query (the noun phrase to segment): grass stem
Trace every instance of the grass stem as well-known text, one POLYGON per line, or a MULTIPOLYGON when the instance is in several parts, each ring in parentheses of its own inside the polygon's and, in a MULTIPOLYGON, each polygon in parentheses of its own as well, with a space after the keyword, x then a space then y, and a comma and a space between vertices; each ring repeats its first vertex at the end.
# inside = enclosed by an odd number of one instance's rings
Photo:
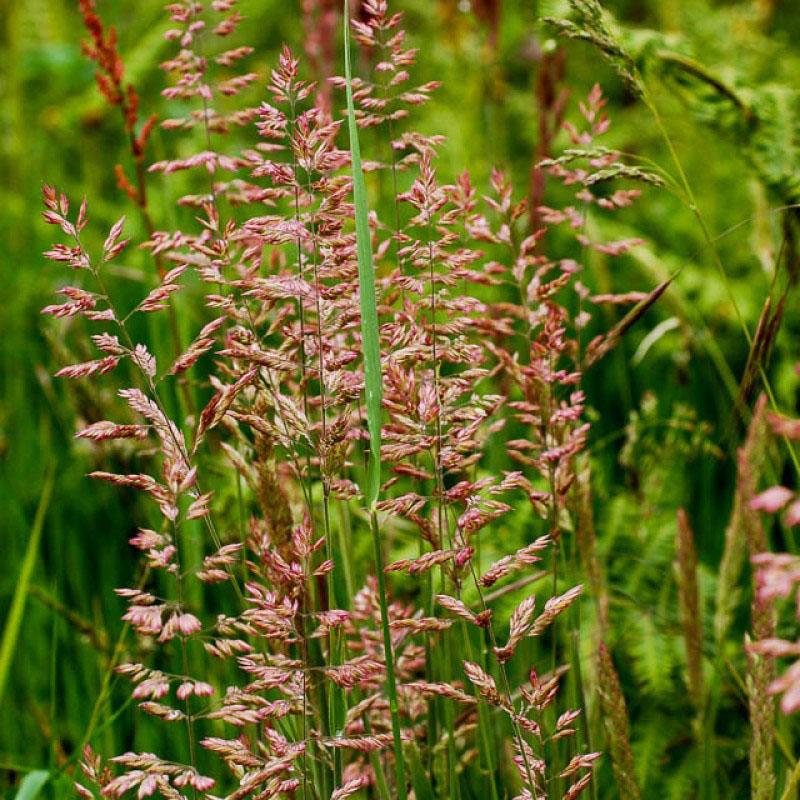
POLYGON ((392 723, 398 800, 407 800, 406 770, 402 744, 393 650, 389 625, 388 606, 381 539, 376 508, 380 488, 381 456, 382 383, 375 279, 368 220, 368 207, 364 177, 361 164, 359 140, 353 97, 350 50, 350 0, 344 0, 344 41, 347 103, 353 187, 360 298, 362 344, 364 353, 367 419, 370 443, 370 457, 367 481, 366 502, 370 520, 379 593, 390 711, 392 723))

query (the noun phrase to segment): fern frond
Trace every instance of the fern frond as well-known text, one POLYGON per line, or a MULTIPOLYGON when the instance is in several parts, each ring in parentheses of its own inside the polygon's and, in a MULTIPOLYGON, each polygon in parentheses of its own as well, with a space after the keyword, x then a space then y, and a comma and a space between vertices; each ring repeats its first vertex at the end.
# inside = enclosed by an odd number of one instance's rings
POLYGON ((655 696, 666 697, 671 695, 673 690, 672 674, 677 662, 677 656, 674 638, 666 633, 657 626, 653 617, 650 613, 638 611, 629 613, 627 620, 631 633, 628 645, 631 656, 631 665, 635 675, 647 693, 655 696))

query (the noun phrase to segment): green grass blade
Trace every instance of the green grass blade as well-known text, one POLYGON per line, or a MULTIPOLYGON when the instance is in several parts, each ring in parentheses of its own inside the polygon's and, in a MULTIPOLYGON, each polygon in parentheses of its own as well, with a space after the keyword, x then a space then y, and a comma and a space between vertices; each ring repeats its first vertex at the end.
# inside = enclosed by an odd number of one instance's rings
POLYGON ((408 749, 411 772, 411 777, 415 795, 417 800, 436 800, 435 794, 430 777, 426 772, 421 760, 416 744, 412 744, 408 749))
POLYGON ((15 800, 34 800, 41 792, 50 777, 50 772, 46 770, 34 770, 25 775, 20 784, 15 796, 15 800))
POLYGON ((361 161, 359 138, 353 102, 349 31, 349 0, 345 0, 345 59, 348 124, 352 165, 356 236, 359 280, 362 342, 364 354, 366 402, 370 444, 370 456, 366 496, 368 508, 372 509, 378 498, 380 483, 381 464, 380 460, 382 383, 375 278, 368 221, 368 203, 361 161))
POLYGON ((2 641, 0 645, 0 701, 3 698, 22 625, 23 616, 27 599, 31 586, 31 579, 43 530, 45 518, 51 497, 54 479, 54 471, 52 466, 46 475, 32 527, 30 536, 11 606, 3 632, 2 641))
POLYGON ((368 221, 368 203, 361 160, 353 97, 350 49, 350 15, 349 0, 344 0, 344 36, 346 91, 352 171, 360 300, 362 344, 364 359, 367 417, 370 442, 370 455, 365 496, 369 513, 372 532, 381 609, 381 616, 387 674, 387 685, 393 732, 398 800, 407 799, 406 772, 402 744, 393 654, 390 631, 383 559, 376 507, 379 493, 381 474, 380 448, 381 444, 382 396, 382 382, 375 278, 368 221))

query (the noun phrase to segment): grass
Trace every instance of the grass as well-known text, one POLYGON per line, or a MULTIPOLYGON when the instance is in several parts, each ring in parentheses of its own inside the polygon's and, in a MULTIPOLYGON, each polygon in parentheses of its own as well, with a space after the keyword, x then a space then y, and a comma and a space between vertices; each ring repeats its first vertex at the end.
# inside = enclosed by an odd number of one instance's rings
POLYGON ((344 51, 348 121, 354 200, 361 320, 361 338, 364 354, 364 369, 367 419, 370 447, 367 484, 365 500, 369 514, 380 603, 382 632, 387 675, 387 686, 393 735, 396 775, 396 790, 400 800, 407 798, 406 768, 401 733, 395 672, 395 661, 389 624, 388 605, 383 551, 384 543, 381 536, 376 505, 378 501, 381 481, 382 390, 383 382, 379 338, 379 327, 371 242, 368 219, 369 206, 361 160, 359 134, 356 123, 352 84, 352 72, 350 48, 350 0, 344 0, 344 51))
POLYGON ((32 580, 35 564, 39 554, 39 549, 52 494, 56 470, 51 466, 45 478, 35 516, 31 525, 27 548, 17 580, 16 587, 8 614, 6 618, 0 643, 0 702, 4 698, 10 672, 17 652, 19 640, 23 627, 26 606, 32 587, 32 580))
MULTIPOLYGON (((647 77, 658 125, 587 48, 568 44, 567 84, 580 97, 599 75, 608 94, 614 147, 680 172, 702 214, 702 228, 676 197, 650 190, 614 235, 638 235, 649 241, 639 254, 615 263, 595 254, 581 277, 593 291, 651 290, 653 271, 676 276, 669 290, 624 337, 621 346, 586 375, 595 450, 592 466, 599 554, 608 569, 614 630, 611 643, 628 706, 631 734, 644 796, 679 796, 698 754, 679 732, 658 723, 683 701, 683 668, 671 565, 671 526, 676 507, 686 505, 695 530, 702 596, 713 598, 734 483, 734 458, 742 431, 728 429, 751 348, 743 331, 755 330, 783 236, 779 207, 788 205, 763 183, 737 144, 686 111, 659 73, 647 77), (633 364, 640 341, 672 314, 676 318, 633 364)), ((134 714, 99 642, 117 642, 120 657, 132 651, 112 589, 135 581, 135 567, 125 541, 150 513, 137 500, 88 485, 83 474, 115 461, 71 440, 80 420, 95 419, 111 400, 106 392, 67 392, 46 375, 70 359, 65 338, 45 335, 37 312, 63 277, 41 265, 47 234, 37 219, 39 181, 52 180, 91 195, 99 227, 120 215, 123 202, 114 188, 113 164, 124 160, 126 144, 95 95, 90 69, 78 54, 79 22, 71 2, 35 2, 1 7, 4 95, 0 107, 8 132, 0 153, 5 208, 0 224, 7 246, 0 258, 5 331, 0 353, 0 475, 7 567, 0 582, 0 690, 10 719, 0 734, 0 765, 8 797, 18 790, 22 770, 72 766, 85 733, 102 752, 170 749, 169 735, 134 714), (59 464, 55 487, 49 480, 48 465, 59 464)), ((447 133, 451 142, 438 168, 447 182, 467 163, 479 187, 496 159, 507 167, 524 195, 538 126, 532 87, 541 55, 551 47, 552 30, 534 23, 530 4, 509 0, 495 51, 490 47, 485 26, 451 4, 406 0, 412 44, 421 48, 420 78, 444 81, 435 101, 417 113, 421 130, 447 133)), ((736 67, 752 87, 772 81, 792 88, 800 61, 800 16, 790 9, 753 24, 756 3, 713 4, 703 0, 633 4, 605 2, 626 27, 679 34, 716 76, 736 67)), ((371 457, 367 498, 374 556, 361 549, 347 564, 348 582, 359 581, 361 558, 381 562, 399 557, 404 537, 385 537, 374 511, 380 488, 381 373, 368 214, 393 217, 386 183, 361 169, 358 132, 350 130, 371 457)), ((747 587, 742 580, 738 609, 720 653, 706 658, 715 699, 713 764, 707 765, 719 798, 746 796, 746 724, 740 694, 720 663, 742 669, 740 645, 747 622, 747 587)), ((141 0, 132 16, 128 0, 107 0, 100 8, 117 23, 146 104, 158 106, 158 79, 148 67, 165 53, 154 27, 162 4, 141 0)), ((758 363, 758 383, 770 386, 774 406, 788 412, 796 406, 797 299, 791 290, 771 361, 758 363)), ((302 50, 300 23, 277 2, 242 1, 242 9, 253 19, 262 75, 284 38, 302 50)), ((418 798, 432 792, 418 754, 398 742, 399 726, 393 713, 397 786, 412 785, 418 798)), ((796 722, 782 722, 778 796, 790 796, 799 773, 789 756, 798 740, 796 722)), ((114 292, 130 300, 143 284, 142 263, 135 253, 110 276, 114 292)), ((480 714, 482 758, 503 755, 490 744, 506 730, 494 715, 480 714)), ((519 514, 501 531, 505 541, 521 542, 537 521, 519 514)), ((152 196, 156 214, 176 214, 188 228, 191 215, 173 211, 165 190, 154 180, 152 196)), ((598 768, 597 797, 616 797, 611 766, 604 760, 598 768)), ((589 687, 588 729, 600 748, 605 734, 589 687)), ((481 651, 485 642, 452 636, 452 657, 481 651)), ((498 620, 506 620, 522 595, 512 593, 493 601, 498 620)), ((360 134, 366 158, 387 149, 368 129, 360 134)), ((777 525, 769 531, 775 548, 793 547, 791 532, 777 525)), ((592 626, 583 611, 578 656, 591 649, 592 626)), ((351 511, 333 507, 338 549, 352 541, 338 521, 351 511)), ((149 335, 168 359, 170 349, 157 325, 149 335)), ((489 445, 486 462, 504 464, 502 447, 489 445)), ((570 243, 553 234, 552 249, 571 257, 570 243)), ((392 653, 382 584, 384 649, 392 653)), ((776 481, 784 469, 785 453, 772 455, 776 481)), ((159 133, 153 143, 159 155, 170 145, 159 133)), ((63 785, 54 783, 41 790, 60 798, 63 785)), ((453 774, 459 766, 448 754, 444 769, 453 774)), ((606 315, 612 324, 625 316, 611 308, 606 315)), ((393 587, 402 594, 408 587, 399 576, 393 587)), ((195 321, 180 317, 187 336, 195 321)))

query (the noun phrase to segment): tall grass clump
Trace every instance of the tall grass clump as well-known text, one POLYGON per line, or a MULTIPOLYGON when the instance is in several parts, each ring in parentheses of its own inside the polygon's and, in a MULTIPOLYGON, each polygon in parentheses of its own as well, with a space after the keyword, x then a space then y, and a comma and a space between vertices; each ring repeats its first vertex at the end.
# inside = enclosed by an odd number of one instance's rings
MULTIPOLYGON (((564 205, 529 207, 500 168, 479 188, 466 171, 448 184, 436 172, 445 137, 414 131, 413 111, 430 100, 438 84, 411 82, 417 51, 407 46, 402 17, 381 0, 366 0, 354 18, 344 3, 344 75, 305 79, 302 63, 287 46, 264 82, 234 0, 170 3, 165 97, 174 116, 140 122, 137 92, 127 84, 114 30, 105 28, 91 0, 80 2, 99 87, 109 105, 120 108, 135 177, 117 167, 118 186, 137 208, 139 223, 93 224, 91 197, 76 204, 50 184, 44 187, 45 220, 63 233, 46 255, 75 276, 45 313, 68 322, 70 335, 92 343, 95 357, 60 368, 58 378, 114 385, 118 401, 110 419, 94 419, 75 435, 98 445, 125 443, 90 476, 152 500, 129 543, 142 555, 141 581, 117 591, 137 640, 113 664, 141 711, 169 728, 163 753, 140 750, 133 735, 124 753, 83 752, 83 797, 248 798, 465 798, 573 799, 590 788, 602 743, 593 740, 580 647, 585 571, 603 637, 609 628, 609 600, 594 538, 583 372, 603 359, 665 291, 593 294, 581 279, 592 258, 620 259, 640 242, 635 237, 603 240, 588 218, 625 210, 641 193, 627 183, 661 184, 657 175, 624 164, 618 152, 599 144, 610 126, 601 89, 595 85, 565 132, 572 147, 536 165, 560 186, 564 205), (120 299, 116 283, 129 262, 146 265, 150 289, 132 305, 120 299), (148 199, 151 186, 173 195, 177 206, 158 220, 148 199), (157 123, 165 141, 166 157, 147 163, 148 142, 157 123), (633 308, 605 333, 598 319, 608 305, 633 308), (161 314, 173 346, 154 352, 161 314)), ((592 663, 617 783, 628 798, 641 796, 633 764, 626 703, 608 647, 600 640, 592 663)), ((692 697, 699 710, 704 701, 695 554, 686 518, 681 518, 678 559, 692 697)))

